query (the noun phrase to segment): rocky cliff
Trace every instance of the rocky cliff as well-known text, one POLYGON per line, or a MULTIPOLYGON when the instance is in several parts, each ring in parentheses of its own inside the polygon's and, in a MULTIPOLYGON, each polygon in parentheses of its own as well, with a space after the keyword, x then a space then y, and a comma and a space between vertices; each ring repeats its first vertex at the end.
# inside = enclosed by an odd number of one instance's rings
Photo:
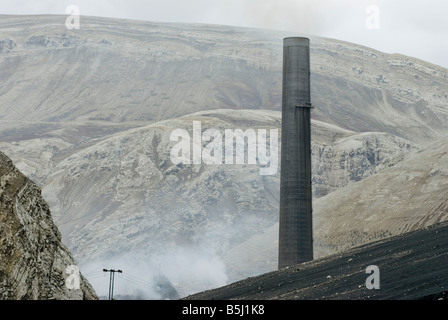
POLYGON ((0 152, 0 299, 9 299, 14 300, 23 299, 27 300, 66 299, 97 299, 96 293, 81 273, 78 279, 73 278, 78 276, 76 263, 68 249, 61 241, 61 235, 52 219, 49 207, 42 197, 40 189, 20 172, 16 168, 10 159, 0 152))

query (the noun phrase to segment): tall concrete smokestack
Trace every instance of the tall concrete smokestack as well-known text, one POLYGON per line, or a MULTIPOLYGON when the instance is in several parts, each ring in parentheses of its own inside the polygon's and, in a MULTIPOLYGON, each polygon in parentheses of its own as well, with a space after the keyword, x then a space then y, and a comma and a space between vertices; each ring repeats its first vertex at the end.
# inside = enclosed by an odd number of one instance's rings
POLYGON ((278 267, 281 268, 313 259, 312 212, 311 165, 311 124, 310 113, 311 109, 310 92, 310 61, 309 38, 291 37, 283 39, 283 81, 282 106, 281 170, 280 197, 279 245, 278 267))

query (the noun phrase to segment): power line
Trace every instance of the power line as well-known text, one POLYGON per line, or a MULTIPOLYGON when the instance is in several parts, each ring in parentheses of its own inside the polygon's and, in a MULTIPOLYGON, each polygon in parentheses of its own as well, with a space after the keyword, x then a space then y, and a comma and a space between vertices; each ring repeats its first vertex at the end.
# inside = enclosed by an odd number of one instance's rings
POLYGON ((142 279, 128 273, 125 275, 123 275, 123 279, 140 287, 149 290, 153 291, 157 293, 160 293, 168 295, 172 293, 172 292, 173 291, 168 288, 167 288, 163 286, 165 285, 156 283, 146 280, 142 279))
POLYGON ((109 300, 113 300, 113 293, 114 281, 114 277, 116 272, 121 273, 122 273, 122 270, 117 270, 109 269, 111 270, 105 269, 102 270, 105 272, 110 272, 109 292, 109 300))

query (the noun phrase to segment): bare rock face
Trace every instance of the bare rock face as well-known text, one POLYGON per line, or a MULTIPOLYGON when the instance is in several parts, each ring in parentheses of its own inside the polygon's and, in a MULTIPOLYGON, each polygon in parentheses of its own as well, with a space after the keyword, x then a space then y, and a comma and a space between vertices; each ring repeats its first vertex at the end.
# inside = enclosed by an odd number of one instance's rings
POLYGON ((408 140, 383 132, 366 132, 360 133, 347 130, 321 121, 313 120, 312 125, 312 167, 313 197, 317 199, 348 185, 357 182, 378 172, 385 168, 393 166, 403 160, 404 156, 412 151, 421 150, 421 146, 408 140))
POLYGON ((96 293, 80 273, 79 289, 76 288, 76 279, 72 284, 70 281, 71 273, 66 273, 68 267, 77 265, 68 249, 61 243, 61 235, 56 226, 53 222, 49 208, 42 196, 39 188, 16 169, 11 160, 0 152, 0 299, 8 299, 15 300, 24 299, 28 300, 65 299, 97 299, 96 293), (68 285, 65 283, 69 279, 68 285))
POLYGON ((315 246, 320 255, 330 254, 348 249, 369 242, 427 227, 431 225, 446 221, 448 217, 448 203, 447 199, 448 185, 448 171, 446 167, 448 156, 447 139, 444 138, 428 146, 422 150, 411 153, 402 161, 393 167, 387 168, 376 174, 340 189, 314 202, 315 218, 315 246), (348 219, 346 212, 351 213, 348 219))
MULTIPOLYGON (((274 175, 260 175, 260 168, 256 165, 232 165, 220 164, 174 165, 170 158, 170 148, 176 143, 170 142, 170 134, 177 128, 191 129, 193 121, 201 121, 203 130, 214 128, 233 128, 242 130, 264 128, 280 131, 281 112, 256 110, 235 111, 231 116, 226 110, 215 110, 206 112, 200 112, 177 119, 158 123, 119 134, 70 156, 56 166, 50 183, 45 186, 44 195, 51 206, 55 218, 67 240, 67 244, 80 261, 88 260, 95 256, 109 256, 120 252, 143 251, 148 254, 172 247, 179 243, 206 243, 220 253, 275 223, 278 218, 279 167, 274 175)), ((383 166, 390 166, 412 150, 418 150, 418 146, 406 140, 387 134, 370 132, 360 134, 318 121, 313 121, 312 126, 315 133, 312 144, 313 168, 314 173, 313 190, 315 195, 323 195, 373 174, 383 166)))

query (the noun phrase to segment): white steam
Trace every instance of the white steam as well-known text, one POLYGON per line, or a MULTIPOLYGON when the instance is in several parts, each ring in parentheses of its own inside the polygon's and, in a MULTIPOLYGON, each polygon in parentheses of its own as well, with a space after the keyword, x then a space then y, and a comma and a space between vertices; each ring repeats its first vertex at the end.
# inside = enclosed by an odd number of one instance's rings
POLYGON ((224 263, 215 255, 193 247, 180 247, 151 258, 136 254, 127 254, 91 262, 80 266, 81 271, 93 287, 100 299, 109 299, 110 272, 104 272, 103 269, 122 270, 122 273, 114 273, 113 299, 150 300, 166 300, 177 299, 201 291, 225 285, 227 280, 224 263))

